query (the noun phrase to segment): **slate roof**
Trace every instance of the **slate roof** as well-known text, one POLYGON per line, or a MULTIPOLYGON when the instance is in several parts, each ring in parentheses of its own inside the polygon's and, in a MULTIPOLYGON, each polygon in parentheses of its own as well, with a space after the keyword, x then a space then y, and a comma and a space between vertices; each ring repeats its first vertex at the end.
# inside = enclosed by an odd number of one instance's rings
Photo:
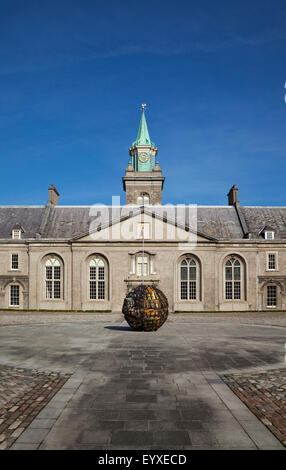
POLYGON ((269 207, 241 206, 241 209, 250 233, 253 238, 261 238, 260 232, 266 227, 264 226, 269 226, 276 231, 275 238, 286 238, 286 207, 269 207))
POLYGON ((43 216, 45 210, 45 206, 0 206, 0 238, 11 238, 12 234, 12 229, 17 226, 21 226, 24 230, 21 236, 22 239, 36 238, 36 234, 40 231, 40 227, 43 216))
MULTIPOLYGON (((39 233, 41 239, 72 239, 88 234, 91 227, 105 226, 112 223, 112 219, 117 220, 122 216, 132 215, 141 211, 137 206, 124 206, 120 207, 102 206, 58 206, 48 205, 46 206, 0 206, 0 239, 11 239, 12 228, 17 224, 21 225, 25 231, 22 235, 23 239, 34 239, 39 238, 39 233)), ((164 206, 150 206, 145 209, 147 213, 154 212, 156 216, 166 219, 171 222, 196 230, 200 234, 212 238, 222 240, 237 240, 245 238, 234 206, 195 206, 189 212, 187 207, 181 210, 176 210, 177 206, 172 207, 164 206)), ((255 207, 239 206, 252 238, 262 239, 261 231, 267 224, 276 230, 275 238, 286 238, 286 207, 255 207)))

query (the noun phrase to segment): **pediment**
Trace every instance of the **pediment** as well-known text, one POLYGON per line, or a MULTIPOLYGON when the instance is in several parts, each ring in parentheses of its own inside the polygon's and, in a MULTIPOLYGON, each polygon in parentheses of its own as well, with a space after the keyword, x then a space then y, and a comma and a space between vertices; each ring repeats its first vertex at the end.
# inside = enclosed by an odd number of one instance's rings
POLYGON ((89 242, 95 241, 114 242, 132 242, 144 240, 149 241, 160 242, 176 241, 182 243, 194 243, 198 241, 214 241, 215 239, 196 231, 195 223, 193 227, 175 222, 173 218, 163 217, 143 208, 139 208, 131 213, 119 214, 111 220, 107 221, 106 217, 102 219, 97 217, 90 225, 89 232, 75 238, 76 241, 89 242))

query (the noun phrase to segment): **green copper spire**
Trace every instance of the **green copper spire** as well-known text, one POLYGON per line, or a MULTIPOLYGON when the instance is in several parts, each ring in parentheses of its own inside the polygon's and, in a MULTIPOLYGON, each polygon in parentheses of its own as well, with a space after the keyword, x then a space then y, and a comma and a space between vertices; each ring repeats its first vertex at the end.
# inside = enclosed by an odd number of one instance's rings
POLYGON ((152 142, 150 138, 146 120, 145 115, 144 109, 146 105, 147 104, 142 104, 142 114, 139 127, 137 138, 136 140, 133 144, 133 146, 148 145, 155 147, 155 143, 152 142))

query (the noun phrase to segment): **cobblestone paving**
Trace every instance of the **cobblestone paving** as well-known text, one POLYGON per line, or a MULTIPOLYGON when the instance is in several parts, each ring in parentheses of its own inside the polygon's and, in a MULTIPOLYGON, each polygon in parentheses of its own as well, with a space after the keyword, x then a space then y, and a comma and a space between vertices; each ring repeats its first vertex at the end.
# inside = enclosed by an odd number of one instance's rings
POLYGON ((258 373, 246 374, 232 374, 221 377, 230 388, 280 441, 286 447, 286 369, 275 369, 277 370, 263 371, 258 373))
POLYGON ((14 368, 1 365, 0 368, 0 448, 1 450, 10 448, 13 443, 22 433, 64 384, 68 379, 70 375, 66 374, 65 376, 50 372, 41 372, 34 370, 30 370, 19 368, 14 368))

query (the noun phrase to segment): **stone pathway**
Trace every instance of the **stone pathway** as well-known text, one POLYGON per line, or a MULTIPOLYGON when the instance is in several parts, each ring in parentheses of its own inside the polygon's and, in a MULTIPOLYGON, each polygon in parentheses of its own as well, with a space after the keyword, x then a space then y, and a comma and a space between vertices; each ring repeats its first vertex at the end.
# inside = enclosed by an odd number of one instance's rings
POLYGON ((70 375, 62 376, 56 373, 42 372, 34 370, 29 370, 0 366, 0 450, 9 448, 14 442, 30 424, 39 413, 59 390, 68 379, 70 375))
POLYGON ((234 392, 274 435, 279 439, 282 444, 286 447, 286 369, 275 369, 277 370, 263 371, 253 374, 235 374, 222 376, 222 378, 234 392))
POLYGON ((45 374, 46 370, 55 371, 63 380, 66 373, 71 375, 48 403, 38 413, 12 445, 10 449, 93 449, 108 450, 141 449, 151 450, 208 449, 284 449, 283 445, 267 427, 223 381, 221 376, 244 375, 251 376, 264 371, 284 370, 285 340, 285 328, 279 327, 236 324, 192 323, 168 321, 158 332, 133 332, 126 323, 84 322, 57 323, 46 325, 14 325, 0 328, 1 364, 45 374))

